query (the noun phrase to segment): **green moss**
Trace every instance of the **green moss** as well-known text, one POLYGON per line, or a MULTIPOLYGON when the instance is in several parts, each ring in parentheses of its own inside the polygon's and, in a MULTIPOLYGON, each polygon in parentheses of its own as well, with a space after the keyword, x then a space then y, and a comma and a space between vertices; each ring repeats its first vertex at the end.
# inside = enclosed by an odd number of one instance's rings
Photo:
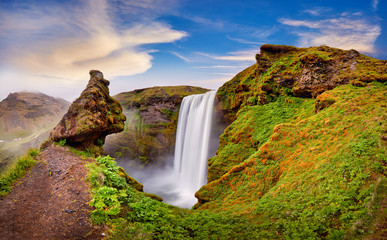
POLYGON ((224 132, 219 141, 221 143, 215 156, 209 160, 208 183, 219 178, 237 164, 241 163, 258 150, 260 146, 267 142, 273 133, 273 130, 276 125, 283 123, 290 122, 301 112, 305 111, 305 109, 309 109, 309 116, 314 106, 314 100, 310 99, 303 99, 291 97, 280 97, 276 101, 266 105, 246 107, 242 108, 237 114, 237 118, 224 132))
POLYGON ((363 234, 372 233, 372 221, 371 212, 378 208, 378 204, 375 200, 377 192, 377 181, 386 182, 384 174, 385 170, 382 166, 386 163, 386 145, 379 135, 387 130, 385 108, 386 94, 386 85, 375 82, 368 88, 359 88, 348 85, 338 87, 321 95, 323 99, 331 99, 335 104, 315 114, 312 100, 292 99, 295 106, 294 111, 288 110, 289 118, 281 124, 274 127, 271 123, 272 115, 279 117, 287 114, 284 108, 286 102, 293 102, 279 100, 264 106, 244 107, 238 114, 237 120, 226 130, 218 152, 219 163, 227 164, 227 156, 235 154, 243 148, 229 148, 237 143, 242 146, 249 143, 240 132, 252 132, 251 139, 267 139, 265 143, 238 164, 222 166, 220 168, 229 168, 228 172, 203 187, 197 194, 204 202, 197 209, 209 209, 213 211, 232 211, 254 219, 251 224, 257 224, 260 233, 267 233, 268 238, 291 239, 327 239, 342 238, 361 239, 363 234), (278 104, 271 113, 259 112, 262 107, 278 104), (254 131, 245 130, 251 126, 254 131), (259 121, 253 114, 260 116, 259 121), (239 139, 236 143, 233 139, 239 139))

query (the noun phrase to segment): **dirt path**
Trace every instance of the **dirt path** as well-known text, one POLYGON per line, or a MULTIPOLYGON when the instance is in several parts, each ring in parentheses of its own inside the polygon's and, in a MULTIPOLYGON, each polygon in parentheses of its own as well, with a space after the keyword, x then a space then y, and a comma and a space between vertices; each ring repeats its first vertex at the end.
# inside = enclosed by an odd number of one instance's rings
POLYGON ((13 185, 12 191, 4 198, 0 200, 0 239, 98 239, 102 239, 102 233, 107 230, 91 224, 88 213, 91 209, 87 204, 90 200, 89 188, 85 182, 86 172, 84 165, 89 162, 80 158, 66 149, 58 146, 51 146, 44 150, 40 156, 40 160, 23 179, 13 185))

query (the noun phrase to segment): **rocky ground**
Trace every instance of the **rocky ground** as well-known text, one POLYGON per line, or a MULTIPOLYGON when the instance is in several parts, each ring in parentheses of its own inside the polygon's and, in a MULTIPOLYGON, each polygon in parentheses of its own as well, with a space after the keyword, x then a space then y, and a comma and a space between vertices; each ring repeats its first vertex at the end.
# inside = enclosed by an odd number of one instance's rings
POLYGON ((91 209, 88 204, 90 200, 90 193, 88 183, 84 180, 87 175, 85 165, 92 160, 86 159, 82 159, 69 151, 65 148, 52 145, 41 152, 39 161, 26 176, 13 185, 12 191, 5 197, 0 200, 0 238, 5 240, 8 239, 101 239, 106 231, 103 227, 92 225, 89 218, 89 212, 91 209))

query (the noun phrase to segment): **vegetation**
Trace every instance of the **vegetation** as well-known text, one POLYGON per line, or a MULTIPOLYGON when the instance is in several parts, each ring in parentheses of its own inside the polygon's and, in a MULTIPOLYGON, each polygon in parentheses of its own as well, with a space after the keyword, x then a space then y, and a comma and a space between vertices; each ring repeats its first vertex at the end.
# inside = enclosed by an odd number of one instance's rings
POLYGON ((248 225, 248 219, 234 214, 224 213, 212 213, 208 211, 192 212, 188 210, 171 206, 151 198, 144 193, 139 191, 122 176, 122 169, 117 166, 113 158, 106 156, 97 158, 96 161, 88 165, 89 173, 88 179, 92 186, 92 199, 89 204, 95 208, 91 213, 91 217, 94 223, 99 224, 107 224, 111 227, 109 239, 247 239, 253 232, 253 227, 248 225))
POLYGON ((316 113, 312 104, 314 99, 303 99, 279 97, 277 101, 263 106, 244 107, 238 113, 236 121, 227 128, 220 141, 221 145, 217 156, 210 161, 209 182, 197 194, 202 204, 198 204, 196 208, 214 211, 229 211, 248 217, 259 228, 258 237, 272 239, 358 239, 364 234, 372 234, 371 222, 378 205, 377 198, 382 195, 386 180, 385 173, 386 159, 386 143, 381 136, 387 132, 386 98, 386 84, 374 82, 363 88, 348 85, 340 86, 319 96, 316 100, 329 99, 335 103, 316 113), (236 159, 241 163, 233 162, 229 164, 228 157, 242 156, 236 159), (257 148, 251 147, 255 143, 259 143, 257 148))
MULTIPOLYGON (((91 219, 98 224, 108 224, 111 228, 109 239, 319 239, 354 239, 373 238, 375 226, 382 224, 385 209, 380 204, 386 197, 387 134, 386 91, 387 70, 385 61, 370 58, 353 51, 345 51, 324 46, 305 49, 283 46, 263 45, 257 59, 257 63, 240 73, 218 90, 218 99, 229 125, 220 138, 220 145, 215 157, 209 159, 208 183, 195 194, 199 201, 192 210, 181 209, 165 204, 141 191, 142 186, 120 169, 111 157, 101 157, 89 166, 93 197, 90 203, 94 208, 91 219), (304 84, 306 78, 312 85, 304 84)), ((174 113, 165 108, 160 108, 160 113, 172 120, 174 113)), ((139 121, 137 126, 144 134, 144 127, 154 128, 152 124, 139 121)), ((149 107, 142 106, 134 116, 140 118, 141 111, 148 111, 149 107)))
POLYGON ((233 79, 226 83, 218 90, 217 97, 222 103, 222 109, 226 114, 226 118, 230 123, 236 119, 236 113, 246 105, 253 105, 257 104, 262 105, 274 101, 278 96, 289 95, 306 98, 316 97, 325 91, 330 90, 337 86, 345 84, 352 83, 357 86, 364 86, 370 82, 375 81, 385 82, 387 78, 386 61, 374 59, 363 55, 353 50, 347 51, 342 50, 325 46, 306 48, 296 48, 287 46, 273 45, 263 45, 261 48, 261 53, 256 55, 257 63, 248 68, 236 75, 233 79))
POLYGON ((15 165, 11 167, 5 172, 0 176, 0 197, 5 195, 9 192, 11 191, 11 185, 19 179, 24 176, 27 171, 37 163, 35 162, 37 162, 35 158, 39 155, 39 151, 35 149, 30 149, 26 155, 20 157, 17 161, 15 165))

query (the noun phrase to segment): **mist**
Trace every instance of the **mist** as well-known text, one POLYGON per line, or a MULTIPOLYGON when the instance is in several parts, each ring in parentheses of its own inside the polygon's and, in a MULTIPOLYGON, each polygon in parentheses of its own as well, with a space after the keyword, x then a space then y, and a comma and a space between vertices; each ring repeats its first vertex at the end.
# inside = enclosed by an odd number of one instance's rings
POLYGON ((176 136, 175 153, 155 160, 153 164, 145 165, 139 160, 126 159, 122 158, 117 160, 118 165, 124 168, 127 173, 138 181, 143 184, 145 192, 152 193, 162 197, 165 203, 184 208, 190 208, 198 202, 194 195, 201 187, 207 183, 207 179, 208 159, 215 156, 219 143, 219 138, 227 125, 222 121, 223 118, 214 106, 214 100, 216 92, 212 91, 205 94, 194 95, 184 98, 180 110, 176 136))

